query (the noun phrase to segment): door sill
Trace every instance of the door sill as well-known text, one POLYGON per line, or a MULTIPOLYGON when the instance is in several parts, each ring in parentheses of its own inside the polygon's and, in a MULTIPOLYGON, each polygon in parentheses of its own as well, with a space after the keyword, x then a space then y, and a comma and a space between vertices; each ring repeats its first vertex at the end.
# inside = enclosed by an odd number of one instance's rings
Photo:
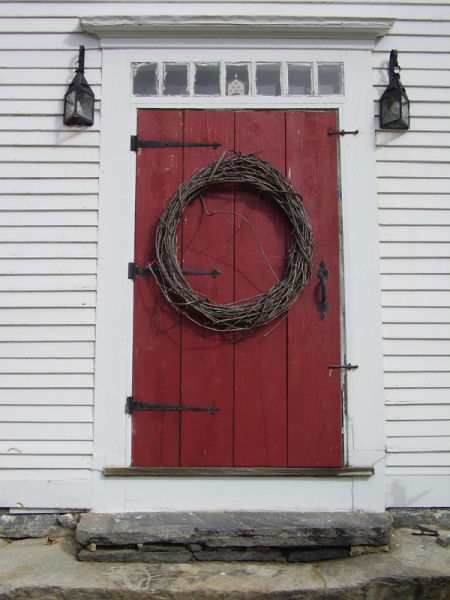
POLYGON ((370 466, 328 467, 301 468, 265 467, 130 467, 110 466, 103 469, 104 477, 166 477, 170 476, 183 477, 302 477, 371 477, 374 473, 374 468, 370 466))

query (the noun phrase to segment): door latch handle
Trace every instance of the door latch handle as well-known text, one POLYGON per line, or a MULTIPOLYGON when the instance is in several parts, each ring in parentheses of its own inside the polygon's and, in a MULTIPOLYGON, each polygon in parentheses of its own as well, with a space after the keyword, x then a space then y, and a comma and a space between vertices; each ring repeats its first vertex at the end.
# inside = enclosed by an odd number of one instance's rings
POLYGON ((320 264, 320 268, 317 273, 317 277, 319 278, 321 286, 321 300, 317 304, 317 309, 320 313, 320 319, 325 320, 329 308, 329 304, 327 300, 327 285, 326 281, 330 274, 329 270, 326 267, 326 263, 322 260, 320 264))

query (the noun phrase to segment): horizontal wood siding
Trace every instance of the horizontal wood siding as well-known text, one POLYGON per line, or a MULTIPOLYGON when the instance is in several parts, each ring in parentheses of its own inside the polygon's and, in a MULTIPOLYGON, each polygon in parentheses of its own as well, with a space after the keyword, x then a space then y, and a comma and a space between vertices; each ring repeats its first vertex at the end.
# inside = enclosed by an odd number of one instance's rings
MULTIPOLYGON (((450 38, 450 10, 448 2, 424 6, 423 19, 410 18, 404 13, 387 36, 378 45, 373 55, 374 96, 377 100, 387 83, 386 63, 391 48, 397 48, 402 69, 401 77, 411 102, 411 130, 403 133, 378 131, 376 135, 382 293, 383 309, 385 369, 387 505, 421 506, 448 504, 448 482, 445 478, 450 472, 450 163, 450 38), (443 21, 437 22, 439 12, 443 21)), ((374 109, 378 116, 377 102, 374 109)))
MULTIPOLYGON (((101 54, 96 40, 81 33, 78 19, 81 4, 69 18, 58 17, 60 7, 55 4, 53 17, 27 16, 39 5, 22 5, 19 17, 7 17, 14 3, 0 5, 0 279, 2 292, 0 296, 0 459, 3 479, 10 483, 0 487, 0 505, 60 506, 89 507, 92 501, 87 491, 92 474, 93 430, 93 397, 95 344, 100 101, 101 95, 101 54), (62 123, 63 96, 73 76, 78 44, 86 45, 86 76, 97 97, 95 126, 86 130, 68 129, 62 123), (20 480, 28 481, 29 494, 20 494, 20 480), (45 501, 46 479, 53 482, 45 501)), ((44 12, 50 5, 40 4, 44 12)))
MULTIPOLYGON (((389 50, 398 48, 403 81, 411 101, 412 124, 410 132, 376 132, 381 274, 384 330, 388 505, 441 504, 444 477, 450 473, 450 310, 450 37, 450 3, 446 0, 385 0, 277 1, 173 2, 57 1, 40 2, 1 2, 0 9, 0 279, 3 292, 0 296, 0 460, 7 480, 89 480, 91 473, 97 250, 97 226, 102 56, 96 38, 83 34, 79 25, 80 15, 129 15, 178 13, 245 14, 396 18, 391 32, 377 43, 373 56, 373 90, 375 123, 378 127, 378 99, 386 85, 389 50), (95 126, 85 131, 62 127, 62 98, 70 82, 79 44, 86 45, 86 76, 97 97, 95 126)), ((35 501, 44 506, 47 486, 36 487, 35 501)), ((5 503, 22 501, 0 487, 5 503)), ((76 486, 62 485, 61 499, 70 492, 76 498, 76 486)), ((85 486, 76 504, 87 506, 88 490, 85 486)))

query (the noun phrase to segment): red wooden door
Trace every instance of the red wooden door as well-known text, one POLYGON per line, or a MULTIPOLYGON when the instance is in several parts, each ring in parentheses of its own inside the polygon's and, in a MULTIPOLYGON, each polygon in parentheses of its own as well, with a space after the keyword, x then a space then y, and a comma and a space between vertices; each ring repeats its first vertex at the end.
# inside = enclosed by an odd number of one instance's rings
MULTIPOLYGON (((336 467, 342 465, 341 418, 341 376, 339 370, 330 370, 328 365, 341 363, 340 316, 339 210, 336 137, 327 133, 337 128, 335 111, 243 111, 139 110, 137 135, 142 139, 188 142, 220 142, 221 148, 198 147, 139 148, 137 162, 135 262, 143 267, 154 259, 154 239, 159 216, 181 183, 201 168, 218 159, 226 148, 257 155, 275 165, 291 182, 302 197, 314 232, 314 267, 312 279, 287 315, 234 344, 231 337, 211 332, 180 316, 163 298, 153 277, 136 277, 134 295, 133 399, 137 402, 201 407, 218 406, 219 412, 196 411, 138 410, 133 412, 132 466, 301 467, 336 467), (330 308, 323 321, 317 308, 321 292, 317 271, 323 259, 330 273, 327 283, 330 308)), ((261 294, 283 276, 289 240, 289 227, 284 216, 274 204, 240 188, 210 190, 202 201, 196 200, 185 210, 179 229, 180 260, 184 269, 204 270, 219 269, 219 277, 187 275, 190 285, 216 303, 228 303, 261 294)))

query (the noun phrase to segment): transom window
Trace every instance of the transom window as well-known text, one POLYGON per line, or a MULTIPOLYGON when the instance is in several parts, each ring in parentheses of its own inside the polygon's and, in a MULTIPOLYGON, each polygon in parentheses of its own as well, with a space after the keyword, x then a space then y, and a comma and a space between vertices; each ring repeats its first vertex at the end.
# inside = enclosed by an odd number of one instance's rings
POLYGON ((304 63, 283 61, 279 62, 195 62, 175 63, 171 62, 133 63, 133 95, 138 96, 230 96, 234 95, 283 96, 343 95, 343 65, 339 63, 304 63))

